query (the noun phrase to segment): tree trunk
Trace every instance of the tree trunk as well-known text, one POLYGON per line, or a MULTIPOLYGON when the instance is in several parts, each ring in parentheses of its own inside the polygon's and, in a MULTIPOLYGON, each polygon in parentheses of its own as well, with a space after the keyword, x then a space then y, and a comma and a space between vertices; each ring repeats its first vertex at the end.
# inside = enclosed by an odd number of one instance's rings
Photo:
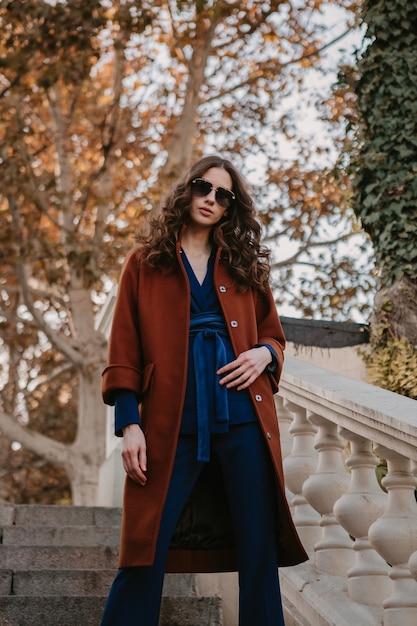
POLYGON ((417 281, 413 281, 404 276, 400 281, 394 282, 392 286, 388 287, 384 287, 376 294, 372 321, 372 325, 378 326, 379 322, 388 323, 394 336, 399 338, 404 337, 417 349, 417 281))
MULTIPOLYGON (((71 483, 72 495, 72 504, 76 506, 96 506, 98 503, 98 492, 100 468, 101 464, 95 463, 94 464, 79 462, 68 474, 71 483)), ((74 455, 74 459, 77 459, 77 455, 74 455)))
POLYGON ((167 149, 167 160, 159 175, 159 181, 170 183, 178 178, 191 164, 194 146, 192 139, 197 136, 198 120, 198 107, 200 103, 200 94, 201 88, 205 81, 205 72, 208 58, 212 49, 211 44, 217 23, 214 19, 210 23, 200 17, 196 23, 196 40, 193 47, 193 53, 187 64, 189 72, 185 92, 184 102, 181 114, 172 133, 167 149))

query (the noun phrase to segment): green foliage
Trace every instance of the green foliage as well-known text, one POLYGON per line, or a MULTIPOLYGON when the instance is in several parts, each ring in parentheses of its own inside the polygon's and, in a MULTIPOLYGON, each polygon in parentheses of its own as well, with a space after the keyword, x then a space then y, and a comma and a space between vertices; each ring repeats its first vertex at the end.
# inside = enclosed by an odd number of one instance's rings
POLYGON ((367 374, 369 382, 383 388, 417 400, 417 379, 416 375, 417 367, 417 351, 406 337, 397 337, 388 332, 388 326, 382 323, 375 329, 371 344, 371 352, 360 351, 367 366, 367 374))
POLYGON ((413 280, 417 279, 417 57, 417 9, 415 3, 407 0, 365 0, 363 7, 363 19, 367 26, 366 37, 372 40, 357 63, 360 76, 355 85, 358 102, 359 117, 356 127, 356 136, 359 147, 351 160, 351 173, 353 177, 353 207, 371 238, 374 245, 382 283, 389 284, 406 276, 413 280))

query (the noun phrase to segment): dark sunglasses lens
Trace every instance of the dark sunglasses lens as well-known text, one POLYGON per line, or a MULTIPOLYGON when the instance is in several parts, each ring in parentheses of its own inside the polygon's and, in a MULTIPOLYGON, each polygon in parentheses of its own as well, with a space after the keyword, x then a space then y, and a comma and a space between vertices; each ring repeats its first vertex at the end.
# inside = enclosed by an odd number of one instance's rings
POLYGON ((233 195, 229 190, 222 188, 218 188, 216 191, 216 200, 218 204, 224 208, 229 208, 233 201, 233 195))
MULTIPOLYGON (((200 197, 204 197, 208 195, 212 191, 213 187, 212 183, 203 179, 193 179, 192 182, 192 192, 195 196, 200 197)), ((215 193, 216 201, 219 205, 226 209, 230 207, 233 202, 234 198, 234 194, 229 190, 221 187, 217 188, 215 193)))
POLYGON ((192 193, 197 196, 199 197, 203 197, 207 195, 211 192, 212 188, 212 184, 208 181, 203 180, 201 179, 197 179, 192 181, 192 193))

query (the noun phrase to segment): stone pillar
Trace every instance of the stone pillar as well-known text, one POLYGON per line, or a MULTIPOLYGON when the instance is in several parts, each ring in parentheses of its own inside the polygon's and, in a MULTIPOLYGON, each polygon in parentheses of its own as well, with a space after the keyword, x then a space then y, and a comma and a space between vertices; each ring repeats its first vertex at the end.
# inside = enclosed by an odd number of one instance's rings
POLYGON ((289 431, 293 438, 291 453, 285 459, 283 463, 286 484, 294 496, 290 501, 294 513, 293 518, 302 542, 307 552, 312 552, 315 544, 320 536, 319 516, 307 502, 302 492, 303 484, 314 470, 317 462, 317 455, 313 446, 313 440, 316 429, 312 423, 307 420, 305 409, 294 403, 285 400, 284 405, 294 417, 293 422, 289 429, 289 431))
POLYGON ((337 500, 334 506, 335 518, 350 535, 355 538, 353 545, 355 560, 353 567, 348 571, 348 591, 351 599, 357 602, 373 606, 381 606, 384 600, 391 591, 391 582, 388 576, 390 568, 385 561, 373 548, 368 537, 369 526, 382 515, 386 506, 387 496, 380 487, 376 478, 375 469, 379 461, 372 451, 372 442, 356 434, 345 429, 339 429, 341 436, 350 441, 351 452, 346 463, 351 472, 350 485, 348 491, 337 500))
POLYGON ((417 551, 415 551, 411 556, 408 563, 411 575, 413 576, 416 581, 417 581, 417 551))
POLYGON ((293 418, 291 413, 290 413, 285 405, 284 399, 278 395, 274 396, 277 413, 280 432, 280 437, 282 457, 284 459, 290 454, 292 446, 292 438, 289 431, 293 418))
POLYGON ((369 528, 369 539, 376 550, 391 566, 390 577, 393 583, 392 592, 383 602, 384 610, 384 626, 415 626, 417 622, 417 583, 411 575, 408 563, 411 556, 417 549, 417 505, 414 492, 417 484, 417 480, 412 472, 411 461, 398 453, 381 446, 376 446, 376 453, 387 459, 388 473, 383 480, 383 484, 388 492, 387 505, 384 514, 369 528))
POLYGON ((315 554, 314 561, 317 568, 322 571, 335 575, 345 576, 349 567, 353 564, 352 540, 346 532, 337 522, 334 516, 333 507, 335 502, 348 488, 350 479, 342 458, 344 443, 337 433, 337 426, 318 414, 310 413, 307 417, 311 423, 318 427, 316 438, 315 447, 318 452, 318 462, 316 470, 303 485, 303 494, 312 507, 321 514, 320 525, 322 529, 321 537, 314 547, 315 554))
MULTIPOLYGON (((416 581, 417 581, 417 551, 415 551, 411 556, 408 563, 411 575, 413 576, 416 581)), ((417 463, 416 461, 412 461, 412 471, 414 476, 417 476, 417 463)), ((415 497, 417 496, 417 492, 415 492, 415 497)))

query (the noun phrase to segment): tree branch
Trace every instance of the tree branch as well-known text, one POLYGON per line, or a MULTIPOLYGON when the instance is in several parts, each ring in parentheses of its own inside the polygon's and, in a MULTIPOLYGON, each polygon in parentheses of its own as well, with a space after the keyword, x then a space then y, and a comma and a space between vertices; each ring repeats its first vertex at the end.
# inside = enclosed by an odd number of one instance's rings
POLYGON ((322 52, 336 43, 347 35, 353 28, 352 26, 329 42, 311 52, 302 55, 285 62, 279 62, 277 59, 272 62, 263 64, 261 69, 253 73, 245 80, 237 84, 233 85, 228 89, 223 89, 219 92, 204 100, 204 104, 206 104, 233 93, 237 90, 255 83, 264 76, 266 70, 277 73, 283 69, 291 65, 294 65, 314 56, 319 56, 322 52))
POLYGON ((67 363, 55 368, 48 376, 39 375, 37 378, 37 381, 35 385, 31 385, 30 389, 25 389, 22 393, 23 397, 27 397, 31 395, 37 389, 43 385, 48 385, 55 379, 65 372, 70 371, 73 367, 72 363, 67 363))
MULTIPOLYGON (((327 247, 348 239, 352 237, 355 233, 348 233, 335 239, 317 242, 313 242, 309 241, 298 249, 294 254, 283 261, 276 262, 271 265, 272 268, 275 269, 297 263, 298 264, 309 264, 306 262, 301 262, 298 260, 301 255, 309 250, 313 248, 322 247, 327 247)), ((268 239, 272 241, 272 236, 268 239)))
MULTIPOLYGON (((114 50, 113 93, 113 98, 109 112, 104 121, 102 132, 102 139, 103 161, 100 169, 94 176, 94 180, 100 180, 99 185, 102 197, 107 200, 99 202, 97 207, 96 224, 93 238, 99 245, 102 241, 104 224, 109 211, 109 205, 107 198, 110 192, 114 174, 112 165, 114 164, 114 147, 117 141, 120 127, 120 101, 123 91, 123 82, 125 59, 123 49, 120 44, 121 38, 120 41, 115 40, 114 50)), ((91 177, 88 183, 87 189, 83 203, 83 208, 86 207, 88 198, 92 187, 93 177, 91 177)))
POLYGON ((64 118, 58 86, 55 84, 46 93, 53 122, 53 133, 59 169, 59 174, 58 179, 63 201, 62 219, 64 228, 63 232, 73 232, 74 228, 73 219, 73 201, 72 197, 73 181, 73 174, 71 162, 69 156, 71 152, 68 147, 67 142, 67 124, 64 118))
POLYGON ((77 368, 84 364, 84 360, 82 356, 77 350, 73 348, 56 333, 51 328, 45 321, 43 317, 35 306, 28 283, 27 270, 26 264, 17 261, 16 266, 16 270, 21 288, 24 302, 28 310, 32 316, 39 330, 45 334, 58 351, 67 357, 77 368))
POLYGON ((6 85, 0 93, 0 98, 4 97, 7 93, 9 91, 15 86, 18 84, 21 78, 21 74, 17 74, 9 83, 10 84, 6 85))
POLYGON ((178 58, 180 62, 184 64, 190 72, 190 64, 183 50, 180 39, 177 34, 174 24, 174 20, 169 1, 165 1, 164 4, 166 9, 169 16, 169 20, 172 39, 174 40, 175 44, 174 48, 178 58))
POLYGON ((25 448, 55 464, 64 467, 67 460, 70 454, 70 447, 66 444, 61 443, 46 436, 21 425, 10 415, 0 410, 0 428, 1 434, 11 440, 17 441, 25 448))
MULTIPOLYGON (((15 264, 16 272, 22 292, 23 300, 28 310, 32 316, 37 326, 58 350, 68 358, 75 366, 80 367, 84 362, 81 354, 73 348, 55 332, 51 328, 45 321, 42 315, 36 307, 32 297, 28 281, 28 274, 26 264, 20 260, 16 260, 15 264)), ((8 200, 13 222, 17 233, 22 233, 22 226, 16 201, 10 197, 8 200)))

